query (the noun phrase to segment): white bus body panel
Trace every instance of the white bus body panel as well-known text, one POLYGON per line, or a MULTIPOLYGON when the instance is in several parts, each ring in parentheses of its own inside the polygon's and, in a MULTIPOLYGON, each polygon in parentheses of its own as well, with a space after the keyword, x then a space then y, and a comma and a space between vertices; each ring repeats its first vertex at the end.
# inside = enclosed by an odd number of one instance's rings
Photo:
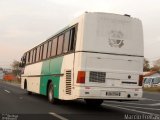
POLYGON ((102 14, 97 14, 87 13, 84 19, 84 33, 83 44, 81 50, 86 51, 91 51, 109 53, 121 54, 136 55, 143 56, 144 53, 143 48, 143 35, 142 24, 140 20, 133 18, 120 15, 110 14, 106 14, 100 13, 102 14), (115 42, 119 42, 119 44, 117 43, 115 42))
POLYGON ((26 76, 22 77, 22 82, 21 80, 22 85, 21 83, 21 88, 24 89, 24 81, 27 80, 27 90, 30 91, 34 92, 35 93, 40 93, 40 78, 42 66, 42 62, 37 63, 33 64, 32 64, 25 67, 24 74, 26 76))

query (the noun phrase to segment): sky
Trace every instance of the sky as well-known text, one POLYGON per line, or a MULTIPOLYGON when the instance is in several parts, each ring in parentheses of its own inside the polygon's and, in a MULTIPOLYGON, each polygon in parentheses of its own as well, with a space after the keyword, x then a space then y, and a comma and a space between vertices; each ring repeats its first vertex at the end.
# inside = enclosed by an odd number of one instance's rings
POLYGON ((144 55, 148 60, 153 61, 160 58, 160 54, 159 50, 160 46, 160 0, 0 0, 0 67, 10 67, 10 66, 14 60, 20 60, 23 53, 44 41, 55 33, 62 28, 69 24, 71 20, 72 20, 82 14, 86 11, 91 12, 101 12, 121 14, 128 14, 141 20, 143 24, 144 42, 144 55))

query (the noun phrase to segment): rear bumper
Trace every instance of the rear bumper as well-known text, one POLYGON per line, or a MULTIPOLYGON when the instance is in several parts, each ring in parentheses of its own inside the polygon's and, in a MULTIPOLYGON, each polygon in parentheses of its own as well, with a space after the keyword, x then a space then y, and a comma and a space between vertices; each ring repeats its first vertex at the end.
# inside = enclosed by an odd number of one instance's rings
POLYGON ((112 88, 114 87, 110 88, 109 87, 107 88, 91 87, 75 87, 74 94, 76 98, 75 99, 81 98, 84 99, 97 99, 114 100, 141 100, 142 98, 142 96, 143 92, 141 87, 133 88, 112 88), (110 93, 114 93, 113 95, 110 93))

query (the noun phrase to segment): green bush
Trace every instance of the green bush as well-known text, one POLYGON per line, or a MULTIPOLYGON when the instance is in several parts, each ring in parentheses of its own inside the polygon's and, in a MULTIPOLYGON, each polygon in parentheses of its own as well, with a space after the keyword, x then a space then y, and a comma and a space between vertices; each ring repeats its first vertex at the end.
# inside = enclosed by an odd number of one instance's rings
POLYGON ((160 92, 160 87, 152 87, 148 88, 143 88, 144 91, 153 92, 160 92))

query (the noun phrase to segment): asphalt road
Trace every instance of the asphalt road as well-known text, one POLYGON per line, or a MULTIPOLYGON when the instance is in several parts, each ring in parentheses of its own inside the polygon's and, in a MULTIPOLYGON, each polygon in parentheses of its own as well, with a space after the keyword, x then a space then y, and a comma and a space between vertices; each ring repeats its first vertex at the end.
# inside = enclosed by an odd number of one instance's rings
POLYGON ((72 101, 62 101, 58 104, 54 105, 48 103, 47 98, 44 96, 35 94, 29 95, 17 85, 13 85, 0 81, 0 119, 5 120, 123 120, 127 119, 132 120, 160 120, 160 93, 154 93, 144 92, 144 96, 143 100, 139 101, 125 102, 109 101, 105 101, 100 107, 88 106, 82 101, 78 100, 72 101))

